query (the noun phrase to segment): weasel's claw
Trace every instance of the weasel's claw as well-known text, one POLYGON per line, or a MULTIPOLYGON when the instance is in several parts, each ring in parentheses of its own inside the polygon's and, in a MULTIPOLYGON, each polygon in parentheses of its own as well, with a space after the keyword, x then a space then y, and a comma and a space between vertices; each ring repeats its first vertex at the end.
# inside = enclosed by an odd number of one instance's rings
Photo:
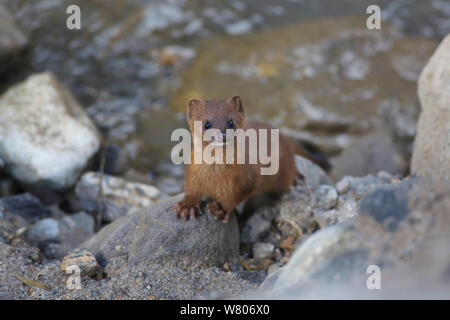
POLYGON ((212 201, 214 202, 209 202, 207 205, 208 210, 213 214, 215 215, 215 219, 218 220, 223 220, 224 224, 225 223, 228 221, 229 217, 227 218, 227 216, 226 212, 220 205, 217 201, 212 201), (225 218, 226 218, 228 219, 225 222, 225 218))
POLYGON ((222 222, 226 224, 227 223, 228 223, 231 213, 232 212, 227 212, 224 217, 222 222))
POLYGON ((200 208, 199 204, 186 204, 185 202, 181 201, 177 203, 172 207, 176 214, 177 219, 182 218, 186 221, 187 221, 189 217, 195 220, 197 211, 200 212, 200 208))

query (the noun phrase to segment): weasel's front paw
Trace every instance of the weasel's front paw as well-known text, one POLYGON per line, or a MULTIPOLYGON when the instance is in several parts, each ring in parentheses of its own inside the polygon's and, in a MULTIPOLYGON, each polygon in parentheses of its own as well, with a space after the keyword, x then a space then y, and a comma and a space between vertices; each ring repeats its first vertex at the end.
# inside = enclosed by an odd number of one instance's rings
POLYGON ((197 212, 200 212, 200 201, 190 202, 183 200, 174 205, 173 208, 176 213, 176 217, 179 218, 183 218, 185 221, 190 217, 195 220, 197 212))
POLYGON ((214 214, 217 220, 221 220, 225 223, 227 223, 229 219, 229 215, 225 209, 223 209, 219 202, 215 201, 211 201, 213 202, 209 202, 207 205, 208 210, 213 214, 214 214))

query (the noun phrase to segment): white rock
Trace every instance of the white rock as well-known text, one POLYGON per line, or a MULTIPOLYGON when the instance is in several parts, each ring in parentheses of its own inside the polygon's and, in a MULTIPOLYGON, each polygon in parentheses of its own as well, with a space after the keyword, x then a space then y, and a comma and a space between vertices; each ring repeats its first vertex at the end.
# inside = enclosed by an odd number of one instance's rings
POLYGON ((256 259, 267 259, 271 257, 275 248, 273 244, 269 243, 266 243, 258 242, 253 245, 253 257, 256 259))
POLYGON ((345 177, 344 177, 336 184, 336 188, 339 194, 344 194, 349 191, 350 187, 350 180, 345 177))
POLYGON ((316 193, 316 198, 318 206, 326 210, 332 209, 333 208, 337 205, 338 199, 338 194, 336 190, 333 186, 325 185, 321 185, 317 188, 316 193))
POLYGON ((443 180, 450 181, 450 69, 450 34, 441 43, 422 72, 419 79, 418 86, 418 91, 422 109, 422 112, 419 118, 417 131, 411 163, 411 171, 419 176, 436 180, 443 180))
POLYGON ((0 98, 0 156, 4 161, 10 174, 23 184, 38 185, 58 190, 66 189, 72 186, 89 160, 97 151, 100 145, 100 137, 96 128, 83 109, 71 94, 63 87, 52 73, 47 72, 31 76, 23 82, 12 87, 0 98))

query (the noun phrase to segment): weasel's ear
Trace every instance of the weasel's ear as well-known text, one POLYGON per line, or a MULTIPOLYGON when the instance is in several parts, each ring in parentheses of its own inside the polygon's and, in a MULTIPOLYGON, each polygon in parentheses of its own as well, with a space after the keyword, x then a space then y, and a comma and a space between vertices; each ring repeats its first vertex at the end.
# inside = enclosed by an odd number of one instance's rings
POLYGON ((234 96, 229 99, 229 103, 233 106, 234 109, 243 114, 244 114, 244 106, 242 101, 240 97, 238 96, 234 96))
POLYGON ((204 103, 203 100, 196 98, 194 98, 189 100, 187 110, 187 118, 190 119, 192 118, 196 111, 198 111, 204 103))

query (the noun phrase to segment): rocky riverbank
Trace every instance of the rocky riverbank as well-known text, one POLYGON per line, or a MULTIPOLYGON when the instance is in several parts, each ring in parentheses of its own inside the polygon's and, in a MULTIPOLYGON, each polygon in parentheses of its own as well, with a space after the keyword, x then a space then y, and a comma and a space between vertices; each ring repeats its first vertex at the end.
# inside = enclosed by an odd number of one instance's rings
MULTIPOLYGON (((142 141, 125 139, 122 135, 130 126, 113 118, 127 119, 121 99, 102 96, 86 110, 82 102, 87 101, 87 85, 74 94, 54 72, 37 72, 4 89, 0 99, 0 299, 184 299, 227 298, 445 298, 449 295, 450 257, 447 249, 450 227, 450 68, 450 36, 446 37, 436 50, 433 42, 421 38, 403 37, 394 26, 376 36, 366 32, 356 33, 357 18, 345 17, 321 22, 305 22, 240 38, 226 37, 209 40, 217 51, 240 48, 228 59, 199 79, 198 68, 207 64, 217 52, 203 50, 194 58, 194 51, 171 47, 158 57, 158 63, 179 66, 183 61, 193 59, 180 78, 191 85, 174 91, 171 100, 176 101, 191 91, 206 90, 221 95, 230 74, 241 78, 232 85, 263 93, 250 97, 265 110, 260 115, 286 126, 284 130, 297 140, 334 157, 331 176, 305 158, 296 157, 297 168, 306 178, 280 198, 258 197, 240 205, 227 225, 216 221, 203 205, 203 215, 188 222, 177 220, 170 207, 182 196, 183 169, 165 161, 157 163, 158 175, 144 174, 134 169, 153 162, 135 161, 142 141), (281 83, 287 91, 283 97, 293 112, 299 108, 301 115, 292 124, 289 116, 271 118, 271 106, 281 100, 270 100, 278 94, 270 88, 272 83, 281 83), (381 270, 381 290, 367 290, 368 266, 378 266, 381 270), (244 42, 252 39, 260 44, 271 38, 280 42, 276 49, 287 51, 279 59, 266 45, 245 49, 244 42), (322 83, 335 90, 324 96, 320 89, 309 96, 297 95, 297 88, 322 83), (320 33, 321 42, 310 42, 306 35, 300 47, 290 38, 301 30, 320 33), (81 289, 71 289, 68 268, 73 265, 80 267, 81 289), (331 99, 351 106, 341 113, 331 99), (396 89, 400 91, 395 101, 388 100, 396 89), (267 53, 255 61, 254 51, 267 53), (106 104, 113 109, 105 113, 100 104, 106 104), (342 50, 356 45, 354 52, 342 50), (356 110, 367 101, 367 109, 356 110), (332 109, 316 108, 319 103, 332 109), (297 71, 286 76, 286 69, 297 71), (248 65, 235 67, 240 61, 248 65), (246 74, 233 74, 246 69, 246 74), (369 77, 368 68, 375 73, 369 77)), ((0 43, 0 58, 12 68, 26 51, 30 41, 8 12, 0 6, 0 36, 10 40, 0 43)), ((148 121, 163 123, 167 131, 180 120, 169 120, 156 109, 148 121)), ((188 23, 181 16, 163 6, 159 9, 173 25, 188 23)), ((158 145, 162 135, 152 126, 142 136, 151 136, 147 143, 158 145)), ((239 31, 246 23, 237 23, 234 27, 223 25, 230 35, 239 31)), ((161 24, 153 27, 159 30, 168 27, 161 24)))

